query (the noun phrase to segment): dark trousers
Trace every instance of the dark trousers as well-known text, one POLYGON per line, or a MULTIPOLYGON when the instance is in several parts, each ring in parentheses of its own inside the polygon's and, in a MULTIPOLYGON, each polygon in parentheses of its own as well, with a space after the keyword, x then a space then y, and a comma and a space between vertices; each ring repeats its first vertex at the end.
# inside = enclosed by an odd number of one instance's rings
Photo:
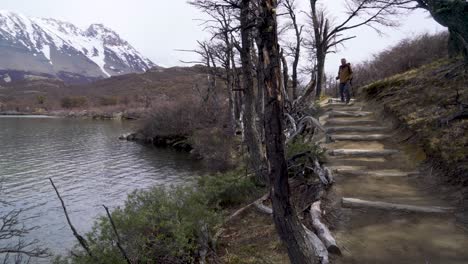
POLYGON ((340 83, 339 87, 340 89, 341 101, 344 102, 349 103, 351 98, 350 91, 350 86, 349 82, 347 83, 340 83))

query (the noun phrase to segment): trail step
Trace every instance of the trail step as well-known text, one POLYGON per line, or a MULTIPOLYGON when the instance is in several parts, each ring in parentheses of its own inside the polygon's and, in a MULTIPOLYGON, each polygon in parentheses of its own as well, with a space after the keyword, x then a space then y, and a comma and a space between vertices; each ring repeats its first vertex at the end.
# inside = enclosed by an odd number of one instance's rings
MULTIPOLYGON (((345 103, 341 102, 341 98, 330 98, 328 102, 331 103, 338 102, 343 104, 345 103)), ((350 99, 350 102, 354 102, 357 100, 355 99, 350 99)))
POLYGON ((373 119, 362 119, 348 120, 332 119, 327 119, 326 125, 346 126, 354 126, 369 125, 377 123, 377 120, 373 119))
POLYGON ((334 172, 341 175, 354 176, 364 176, 380 178, 391 177, 408 177, 412 176, 419 175, 419 172, 406 172, 395 170, 370 170, 348 169, 341 169, 339 168, 334 170, 334 172))
POLYGON ((383 150, 375 150, 355 149, 337 149, 329 151, 329 155, 334 156, 358 157, 387 157, 399 153, 399 152, 400 151, 391 149, 383 150))
POLYGON ((330 118, 335 117, 364 117, 369 116, 373 114, 372 112, 358 111, 331 111, 329 115, 330 118))
POLYGON ((339 107, 337 106, 333 106, 329 108, 329 111, 362 111, 362 107, 353 107, 345 105, 339 107))
POLYGON ((356 102, 351 102, 348 104, 343 103, 339 102, 331 102, 330 104, 330 102, 325 105, 325 106, 334 107, 348 107, 357 105, 356 102))
POLYGON ((368 126, 370 127, 362 126, 358 126, 354 127, 348 126, 344 126, 338 127, 340 126, 336 126, 334 127, 330 127, 326 128, 326 132, 328 133, 337 132, 380 132, 384 131, 389 130, 389 128, 380 126, 368 126))
POLYGON ((390 135, 380 134, 373 134, 371 135, 331 135, 331 139, 335 141, 374 141, 387 139, 391 137, 390 135))
POLYGON ((367 208, 384 210, 395 211, 411 212, 418 213, 425 213, 444 214, 453 213, 456 209, 452 207, 430 206, 421 206, 402 204, 390 203, 378 201, 371 201, 363 200, 355 198, 342 198, 342 206, 346 208, 367 208))

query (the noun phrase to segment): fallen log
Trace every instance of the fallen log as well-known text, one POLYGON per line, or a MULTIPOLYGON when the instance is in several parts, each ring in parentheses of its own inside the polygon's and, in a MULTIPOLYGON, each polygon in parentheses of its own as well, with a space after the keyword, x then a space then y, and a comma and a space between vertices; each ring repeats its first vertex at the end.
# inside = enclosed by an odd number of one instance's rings
MULTIPOLYGON (((327 249, 323 243, 316 234, 303 225, 303 227, 307 235, 307 237, 309 241, 312 245, 319 259, 319 263, 322 264, 328 264, 329 262, 328 250, 327 249)), ((273 210, 269 207, 264 205, 263 203, 268 197, 269 196, 265 196, 254 202, 255 207, 262 213, 266 214, 271 215, 273 214, 273 210)))
POLYGON ((317 263, 324 264, 328 264, 329 262, 329 257, 328 252, 325 246, 315 233, 308 229, 307 227, 303 226, 304 229, 307 235, 307 237, 315 250, 315 252, 318 258, 319 258, 319 262, 317 263))
POLYGON ((290 142, 296 137, 302 133, 307 126, 314 127, 320 130, 325 133, 326 131, 325 129, 319 121, 311 116, 305 116, 300 120, 296 130, 287 138, 286 143, 286 144, 290 142))
POLYGON ((322 214, 320 208, 321 203, 322 202, 318 201, 314 203, 313 203, 310 208, 310 214, 313 228, 315 229, 315 232, 330 253, 334 254, 341 255, 341 251, 337 245, 336 241, 331 234, 331 233, 327 227, 322 223, 320 219, 322 214))
POLYGON ((254 206, 262 213, 272 215, 273 213, 273 212, 272 208, 269 207, 264 205, 263 202, 268 199, 270 194, 269 193, 267 194, 253 203, 254 206))
POLYGON ((385 202, 375 201, 370 201, 353 198, 342 198, 342 203, 343 207, 348 208, 365 208, 385 210, 394 211, 398 211, 420 213, 425 213, 444 214, 453 213, 455 209, 452 207, 428 206, 421 206, 402 204, 389 203, 385 202))

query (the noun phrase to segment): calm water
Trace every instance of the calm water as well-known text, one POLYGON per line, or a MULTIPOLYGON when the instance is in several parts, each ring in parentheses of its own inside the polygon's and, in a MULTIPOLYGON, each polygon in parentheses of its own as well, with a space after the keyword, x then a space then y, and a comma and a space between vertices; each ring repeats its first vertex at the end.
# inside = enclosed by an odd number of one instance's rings
POLYGON ((75 240, 67 224, 58 199, 48 180, 49 177, 53 178, 66 203, 73 223, 81 234, 89 231, 95 218, 104 213, 102 204, 114 208, 123 204, 128 193, 136 189, 144 189, 156 185, 174 185, 189 182, 200 173, 200 165, 190 159, 189 155, 168 150, 159 150, 134 143, 117 140, 119 135, 132 130, 132 124, 115 121, 92 121, 51 118, 13 117, 0 117, 0 179, 2 183, 1 200, 8 202, 8 207, 0 203, 0 214, 13 209, 26 209, 22 216, 27 226, 39 226, 27 238, 40 240, 55 253, 62 253, 74 245, 75 240))

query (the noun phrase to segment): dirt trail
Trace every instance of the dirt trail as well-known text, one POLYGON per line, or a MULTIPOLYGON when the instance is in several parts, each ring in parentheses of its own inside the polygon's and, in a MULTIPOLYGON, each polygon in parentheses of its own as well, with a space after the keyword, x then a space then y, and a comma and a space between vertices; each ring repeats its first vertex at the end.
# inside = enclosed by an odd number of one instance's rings
POLYGON ((468 231, 457 222, 457 202, 448 188, 436 184, 421 166, 422 159, 407 149, 413 148, 398 142, 396 132, 386 124, 379 121, 374 112, 367 110, 365 104, 355 101, 351 107, 337 103, 331 103, 325 106, 326 114, 320 119, 335 141, 324 146, 328 149, 328 165, 335 173, 336 183, 330 196, 331 200, 335 203, 333 207, 339 209, 331 211, 337 223, 333 231, 343 252, 343 256, 335 259, 334 263, 412 263, 439 263, 443 264, 460 263, 468 264, 468 231), (409 212, 404 210, 388 210, 365 208, 345 208, 341 202, 343 197, 352 198, 375 202, 391 203, 405 206, 440 207, 453 207, 456 212, 442 214, 409 212))

